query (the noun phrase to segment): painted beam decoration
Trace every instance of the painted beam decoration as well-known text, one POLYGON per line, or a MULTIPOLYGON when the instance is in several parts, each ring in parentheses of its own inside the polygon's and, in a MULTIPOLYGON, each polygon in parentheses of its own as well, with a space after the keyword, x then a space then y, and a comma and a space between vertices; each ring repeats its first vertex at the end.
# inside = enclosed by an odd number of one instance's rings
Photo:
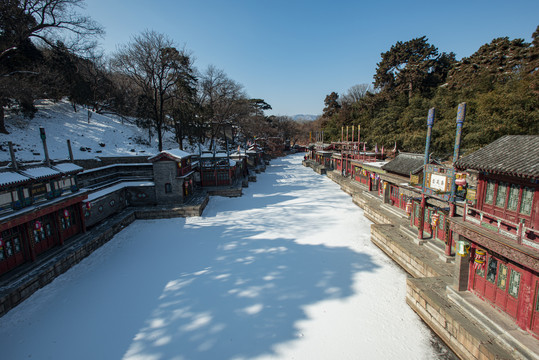
POLYGON ((451 195, 451 188, 455 180, 455 170, 451 168, 429 164, 425 166, 425 184, 424 193, 430 195, 435 196, 447 201, 450 201, 451 195))

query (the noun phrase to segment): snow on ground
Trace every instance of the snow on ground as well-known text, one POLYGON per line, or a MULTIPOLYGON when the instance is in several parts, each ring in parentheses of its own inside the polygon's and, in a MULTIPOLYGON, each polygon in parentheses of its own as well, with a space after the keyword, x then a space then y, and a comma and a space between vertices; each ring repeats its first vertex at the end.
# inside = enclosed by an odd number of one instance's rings
POLYGON ((370 223, 335 183, 301 165, 302 154, 275 160, 241 198, 212 197, 202 217, 138 221, 126 228, 111 241, 0 319, 0 347, 3 359, 125 359, 131 360, 192 359, 431 359, 439 357, 431 345, 431 332, 405 303, 405 273, 370 242, 370 223))
MULTIPOLYGON (((67 145, 67 138, 71 141, 72 148, 75 159, 84 159, 102 156, 152 155, 157 153, 157 137, 154 135, 150 144, 147 131, 140 129, 128 120, 123 121, 120 117, 109 115, 102 115, 91 112, 91 119, 88 123, 88 111, 79 105, 76 113, 69 101, 61 101, 57 103, 47 100, 40 100, 36 106, 38 110, 33 119, 24 118, 19 115, 7 113, 6 118, 6 127, 10 134, 0 134, 0 161, 10 161, 8 141, 12 141, 16 150, 16 157, 18 161, 44 160, 44 152, 39 130, 40 127, 44 127, 47 135, 47 145, 51 159, 67 159, 69 155, 67 145), (81 152, 81 147, 86 150, 81 152)), ((177 148, 177 144, 170 140, 172 134, 166 133, 164 149, 177 148)))

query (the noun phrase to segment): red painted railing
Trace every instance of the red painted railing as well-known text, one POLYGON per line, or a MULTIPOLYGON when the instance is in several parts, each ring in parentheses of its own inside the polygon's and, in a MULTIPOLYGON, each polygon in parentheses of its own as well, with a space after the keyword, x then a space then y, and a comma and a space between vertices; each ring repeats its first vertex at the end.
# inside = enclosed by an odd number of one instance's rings
POLYGON ((516 241, 517 243, 529 246, 539 250, 539 230, 527 227, 526 227, 524 222, 516 223, 497 216, 466 205, 464 215, 464 221, 475 224, 489 231, 491 231, 507 237, 516 241))

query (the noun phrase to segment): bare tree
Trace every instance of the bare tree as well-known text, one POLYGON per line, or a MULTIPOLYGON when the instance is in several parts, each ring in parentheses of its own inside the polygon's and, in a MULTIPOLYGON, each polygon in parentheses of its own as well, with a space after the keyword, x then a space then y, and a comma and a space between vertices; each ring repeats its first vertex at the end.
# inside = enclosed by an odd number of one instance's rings
POLYGON ((344 106, 344 104, 349 105, 358 101, 363 98, 369 93, 373 93, 374 89, 372 84, 358 84, 349 88, 345 94, 341 98, 341 102, 344 106))
POLYGON ((95 46, 95 42, 91 41, 98 35, 102 35, 103 28, 90 18, 79 14, 76 10, 84 7, 84 0, 2 0, 0 6, 2 22, 2 41, 0 41, 0 58, 15 50, 25 41, 29 39, 37 39, 52 47, 59 41, 73 51, 86 50, 95 46))
POLYGON ((45 47, 63 46, 72 51, 85 51, 95 46, 94 37, 103 33, 102 28, 90 18, 79 14, 76 8, 82 8, 84 4, 83 0, 0 0, 0 132, 8 133, 4 123, 4 106, 12 106, 33 107, 34 98, 37 94, 37 85, 44 69, 39 59, 40 50, 36 48, 35 42, 40 43, 45 47))
POLYGON ((245 100, 247 99, 242 86, 227 76, 224 71, 216 68, 210 65, 202 75, 199 84, 199 102, 202 108, 202 115, 210 131, 211 145, 214 139, 223 131, 223 127, 236 123, 240 117, 244 115, 245 111, 245 100))
POLYGON ((191 67, 191 59, 184 49, 178 51, 174 46, 173 41, 166 36, 153 31, 145 31, 141 34, 134 37, 132 42, 120 48, 113 58, 113 66, 117 72, 125 74, 133 81, 140 90, 143 98, 144 113, 152 122, 157 134, 159 151, 163 150, 163 133, 179 81, 185 72, 187 67, 191 67))

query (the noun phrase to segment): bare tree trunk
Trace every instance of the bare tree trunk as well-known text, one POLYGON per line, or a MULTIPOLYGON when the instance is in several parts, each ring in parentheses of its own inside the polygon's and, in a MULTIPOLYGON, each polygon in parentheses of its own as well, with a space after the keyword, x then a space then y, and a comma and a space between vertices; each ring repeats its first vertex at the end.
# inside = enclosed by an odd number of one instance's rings
POLYGON ((0 105, 0 133, 7 134, 9 134, 5 126, 5 116, 4 107, 0 105))

